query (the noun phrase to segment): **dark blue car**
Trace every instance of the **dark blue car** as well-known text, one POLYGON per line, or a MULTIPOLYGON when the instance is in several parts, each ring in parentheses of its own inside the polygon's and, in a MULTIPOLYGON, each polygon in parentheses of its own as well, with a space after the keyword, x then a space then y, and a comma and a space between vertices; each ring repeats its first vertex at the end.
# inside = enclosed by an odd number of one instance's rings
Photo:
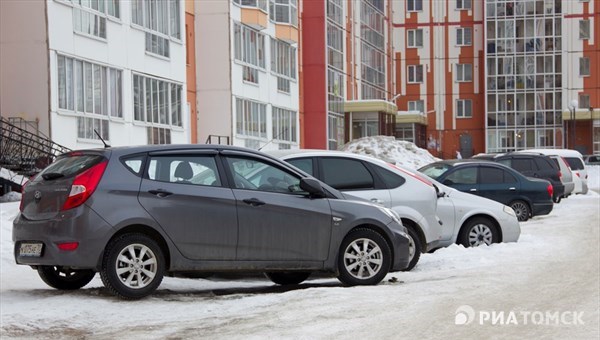
POLYGON ((551 183, 546 180, 525 177, 518 172, 504 165, 494 162, 471 159, 451 160, 435 162, 419 169, 419 171, 446 185, 461 191, 481 196, 504 204, 514 209, 519 221, 525 221, 531 217, 539 215, 545 215, 551 212, 553 208, 553 188, 551 183))

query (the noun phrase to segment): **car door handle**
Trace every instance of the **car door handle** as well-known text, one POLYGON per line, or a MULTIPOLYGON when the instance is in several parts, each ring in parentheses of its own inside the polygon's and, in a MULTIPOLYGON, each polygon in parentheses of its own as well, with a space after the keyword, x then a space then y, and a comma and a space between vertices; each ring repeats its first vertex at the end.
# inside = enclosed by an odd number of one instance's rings
POLYGON ((473 188, 468 191, 472 192, 476 192, 478 190, 475 188, 473 188))
POLYGON ((251 198, 249 199, 243 199, 243 202, 250 205, 255 206, 259 206, 267 204, 265 202, 260 200, 256 198, 251 198))
POLYGON ((510 191, 514 191, 517 189, 514 187, 510 187, 509 189, 510 191))
POLYGON ((173 193, 162 189, 159 189, 155 190, 150 190, 148 191, 149 193, 162 198, 172 195, 173 193))
POLYGON ((381 200, 376 198, 372 198, 370 201, 373 203, 383 205, 384 203, 385 202, 381 200))

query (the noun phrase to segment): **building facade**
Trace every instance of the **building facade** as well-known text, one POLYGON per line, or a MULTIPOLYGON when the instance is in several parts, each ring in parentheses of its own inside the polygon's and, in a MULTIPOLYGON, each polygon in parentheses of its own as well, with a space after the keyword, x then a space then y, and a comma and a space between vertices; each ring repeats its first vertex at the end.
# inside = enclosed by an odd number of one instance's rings
POLYGON ((232 0, 200 2, 196 7, 196 28, 197 50, 197 77, 199 81, 197 89, 199 126, 198 137, 200 142, 224 143, 264 150, 298 148, 300 144, 299 131, 298 39, 298 7, 301 3, 296 0, 232 0))
POLYGON ((391 7, 389 1, 377 0, 354 1, 350 0, 327 0, 325 1, 305 1, 302 10, 302 52, 303 124, 304 146, 308 148, 338 149, 347 141, 367 136, 393 134, 396 112, 396 106, 390 100, 393 87, 390 30, 391 7))
POLYGON ((154 143, 188 143, 190 139, 189 131, 190 119, 186 103, 186 77, 185 54, 184 6, 181 0, 158 1, 77 0, 47 0, 43 1, 2 1, 2 29, 1 46, 2 116, 20 117, 28 121, 37 121, 42 132, 59 144, 75 149, 102 146, 98 135, 114 146, 154 143))
POLYGON ((483 9, 481 1, 434 1, 409 0, 394 2, 393 32, 394 40, 394 62, 396 69, 396 90, 399 95, 395 101, 400 112, 401 122, 397 126, 397 137, 415 142, 419 147, 427 147, 433 155, 443 158, 454 158, 458 150, 464 157, 484 151, 485 121, 485 93, 483 33, 483 9))

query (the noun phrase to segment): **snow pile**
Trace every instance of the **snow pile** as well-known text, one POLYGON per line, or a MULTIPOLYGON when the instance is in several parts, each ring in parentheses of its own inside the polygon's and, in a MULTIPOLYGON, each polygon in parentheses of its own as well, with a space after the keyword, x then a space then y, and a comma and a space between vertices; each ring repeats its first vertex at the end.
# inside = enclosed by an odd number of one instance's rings
POLYGON ((427 150, 419 148, 412 142, 396 140, 393 136, 374 136, 372 137, 366 137, 350 142, 344 146, 343 151, 366 155, 386 161, 390 163, 404 166, 409 168, 416 169, 436 161, 440 160, 430 154, 427 150))
POLYGON ((7 169, 0 167, 0 177, 4 178, 13 182, 17 184, 21 185, 27 181, 27 177, 17 174, 7 169))
POLYGON ((12 191, 4 195, 0 196, 0 203, 9 202, 13 202, 20 201, 21 199, 21 193, 15 192, 16 191, 12 191))

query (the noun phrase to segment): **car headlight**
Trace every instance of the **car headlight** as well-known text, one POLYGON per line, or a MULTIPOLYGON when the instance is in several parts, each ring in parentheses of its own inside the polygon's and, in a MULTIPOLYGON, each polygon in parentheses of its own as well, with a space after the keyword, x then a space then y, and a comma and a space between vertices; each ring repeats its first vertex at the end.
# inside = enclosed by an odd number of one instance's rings
POLYGON ((391 219, 400 224, 402 224, 400 220, 400 218, 399 214, 391 209, 384 207, 379 207, 382 212, 383 212, 391 218, 391 219))
POLYGON ((508 214, 512 216, 516 217, 516 214, 514 210, 510 207, 505 205, 503 208, 503 211, 508 214))

